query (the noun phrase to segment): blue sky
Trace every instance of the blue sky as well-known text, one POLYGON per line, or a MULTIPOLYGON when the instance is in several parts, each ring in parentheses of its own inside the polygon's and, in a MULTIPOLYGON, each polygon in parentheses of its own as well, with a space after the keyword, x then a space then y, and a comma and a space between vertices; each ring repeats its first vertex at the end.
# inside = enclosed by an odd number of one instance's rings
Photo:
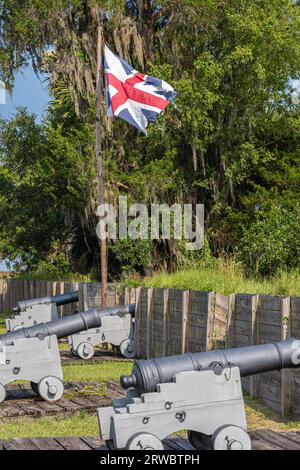
POLYGON ((21 72, 16 73, 15 84, 12 96, 5 92, 6 104, 0 104, 0 116, 5 119, 10 117, 15 113, 16 107, 21 106, 27 107, 29 111, 35 113, 40 120, 47 107, 50 98, 48 93, 46 84, 35 75, 34 71, 30 68, 26 68, 21 72))
MULTIPOLYGON (((30 68, 26 68, 21 72, 16 73, 15 84, 12 96, 5 92, 5 104, 0 103, 0 117, 6 119, 11 117, 15 112, 17 107, 20 106, 26 107, 31 112, 35 113, 39 121, 40 121, 47 108, 50 98, 48 93, 46 84, 35 75, 34 71, 30 68)), ((0 262, 0 271, 6 271, 7 269, 4 262, 0 262)))

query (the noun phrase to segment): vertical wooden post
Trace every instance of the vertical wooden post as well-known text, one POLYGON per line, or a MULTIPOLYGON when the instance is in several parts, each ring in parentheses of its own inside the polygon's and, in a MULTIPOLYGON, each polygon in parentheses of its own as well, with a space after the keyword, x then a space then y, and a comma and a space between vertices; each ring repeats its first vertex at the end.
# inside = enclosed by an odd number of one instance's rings
POLYGON ((130 290, 130 302, 128 303, 135 304, 136 300, 136 289, 133 287, 131 287, 130 290))
POLYGON ((148 288, 147 291, 147 358, 150 358, 153 354, 153 334, 152 327, 153 307, 153 288, 148 288))
POLYGON ((33 298, 36 297, 36 282, 35 280, 31 280, 30 283, 30 294, 29 298, 33 298))
POLYGON ((88 284, 84 282, 85 283, 80 283, 79 288, 79 311, 84 311, 88 310, 88 295, 87 288, 88 284))
POLYGON ((235 302, 235 294, 231 294, 229 295, 228 304, 227 325, 227 330, 225 343, 225 347, 230 349, 233 345, 234 322, 235 302))
POLYGON ((0 313, 4 312, 3 311, 3 279, 0 279, 0 313))
POLYGON ((207 316, 206 333, 205 350, 207 350, 211 349, 213 338, 213 326, 214 322, 215 304, 215 299, 216 295, 215 292, 208 292, 207 295, 207 303, 206 308, 207 316))
POLYGON ((6 279, 4 279, 3 282, 3 311, 6 311, 7 309, 7 298, 8 282, 10 282, 6 279))
POLYGON ((182 296, 182 343, 181 352, 182 354, 186 352, 187 352, 187 348, 188 328, 188 320, 189 300, 189 291, 183 291, 182 296))
MULTIPOLYGON (((250 300, 251 304, 251 344, 259 344, 259 320, 258 316, 259 302, 259 295, 253 295, 250 300)), ((250 396, 253 398, 259 398, 259 375, 254 375, 250 377, 250 396)))
MULTIPOLYGON (((281 371, 281 412, 283 417, 290 416, 292 411, 292 398, 291 394, 292 388, 292 369, 286 369, 281 371)), ((291 322, 290 309, 291 311, 290 296, 285 298, 281 299, 281 317, 282 321, 281 332, 281 339, 285 340, 291 337, 291 322)))
MULTIPOLYGON (((60 294, 64 294, 65 292, 65 286, 64 282, 60 282, 59 285, 60 283, 60 294)), ((64 317, 65 315, 65 310, 63 305, 60 310, 61 314, 61 317, 64 317)))
POLYGON ((124 296, 124 302, 125 306, 127 304, 129 304, 130 300, 130 292, 128 287, 125 287, 124 296))
POLYGON ((114 285, 115 291, 115 304, 116 306, 120 304, 120 298, 117 287, 115 286, 114 285))
POLYGON ((9 310, 12 310, 13 306, 14 308, 15 296, 15 291, 17 287, 17 283, 15 279, 12 279, 8 281, 9 283, 9 310))
POLYGON ((139 287, 135 289, 135 303, 136 307, 135 318, 135 340, 136 356, 138 359, 141 355, 141 288, 139 287))
POLYGON ((52 282, 47 282, 46 285, 47 296, 52 296, 52 282))
POLYGON ((24 280, 23 282, 24 288, 24 300, 28 299, 28 282, 29 282, 28 280, 24 280))
POLYGON ((163 292, 163 323, 164 333, 163 352, 163 356, 166 356, 168 353, 169 344, 168 331, 168 323, 169 303, 169 289, 165 288, 163 292))
POLYGON ((21 300, 25 299, 25 295, 24 280, 20 280, 20 286, 21 296, 22 296, 20 300, 21 300))
MULTIPOLYGON (((99 206, 104 207, 105 201, 104 179, 103 168, 102 153, 101 132, 102 92, 102 69, 103 47, 103 40, 102 25, 98 25, 97 46, 97 63, 96 86, 96 124, 95 128, 96 134, 96 150, 97 172, 98 198, 99 206)), ((106 306, 107 302, 107 243, 105 235, 105 228, 101 222, 103 221, 100 218, 100 245, 101 267, 101 303, 102 307, 106 306)))
POLYGON ((15 295, 16 283, 14 279, 9 279, 8 282, 8 309, 10 310, 12 309, 14 305, 15 295))
POLYGON ((52 295, 55 296, 57 291, 57 283, 55 280, 52 284, 52 295))

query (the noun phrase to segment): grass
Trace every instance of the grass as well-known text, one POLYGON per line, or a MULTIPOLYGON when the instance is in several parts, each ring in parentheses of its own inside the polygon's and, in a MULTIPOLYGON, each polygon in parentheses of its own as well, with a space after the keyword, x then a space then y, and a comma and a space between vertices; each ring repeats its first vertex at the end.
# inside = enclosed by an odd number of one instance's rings
POLYGON ((266 405, 257 400, 251 399, 249 395, 244 394, 246 414, 247 418, 248 427, 249 431, 262 428, 268 428, 278 432, 281 431, 300 431, 300 421, 284 418, 278 413, 266 405))
POLYGON ((99 428, 96 415, 82 411, 69 417, 48 417, 35 419, 33 418, 13 420, 0 419, 0 439, 7 440, 14 438, 51 437, 78 436, 88 435, 91 436, 99 436, 99 428))
POLYGON ((103 361, 99 363, 88 363, 83 365, 81 364, 67 364, 63 365, 63 373, 65 382, 71 381, 92 382, 112 380, 118 380, 121 375, 130 373, 132 368, 132 361, 103 361))
POLYGON ((2 313, 0 313, 0 334, 3 334, 7 332, 6 329, 5 324, 5 320, 10 313, 4 312, 2 313))
POLYGON ((198 267, 184 268, 176 272, 171 274, 164 272, 160 272, 150 277, 141 278, 136 276, 130 276, 122 280, 122 285, 127 285, 133 287, 141 286, 148 287, 154 287, 173 288, 189 290, 213 291, 225 294, 240 293, 294 295, 300 295, 300 274, 297 272, 283 272, 270 278, 263 278, 247 277, 238 263, 234 260, 226 259, 228 260, 220 259, 206 265, 199 265, 198 267))

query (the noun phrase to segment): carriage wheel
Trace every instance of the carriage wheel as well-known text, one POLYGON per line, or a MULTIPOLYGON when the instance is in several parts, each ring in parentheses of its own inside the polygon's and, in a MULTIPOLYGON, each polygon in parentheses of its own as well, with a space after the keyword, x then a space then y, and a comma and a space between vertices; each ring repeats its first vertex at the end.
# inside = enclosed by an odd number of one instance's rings
POLYGON ((131 450, 164 450, 163 444, 161 440, 159 438, 152 434, 146 433, 139 433, 135 435, 128 441, 126 448, 126 449, 131 450))
POLYGON ((91 359, 94 355, 95 351, 93 345, 87 342, 82 342, 84 343, 80 343, 77 349, 77 353, 80 358, 86 360, 91 359))
POLYGON ((248 434, 245 430, 240 427, 232 425, 225 425, 218 428, 214 433, 212 437, 212 445, 214 450, 251 450, 251 440, 248 434))
POLYGON ((120 345, 120 351, 123 356, 128 359, 130 359, 134 358, 135 354, 135 348, 134 341, 130 340, 131 339, 127 339, 123 341, 122 342, 120 345))
POLYGON ((50 402, 54 402, 59 400, 62 398, 64 391, 64 387, 63 383, 59 378, 52 376, 47 376, 40 381, 38 385, 38 392, 41 397, 42 398, 46 401, 50 402))

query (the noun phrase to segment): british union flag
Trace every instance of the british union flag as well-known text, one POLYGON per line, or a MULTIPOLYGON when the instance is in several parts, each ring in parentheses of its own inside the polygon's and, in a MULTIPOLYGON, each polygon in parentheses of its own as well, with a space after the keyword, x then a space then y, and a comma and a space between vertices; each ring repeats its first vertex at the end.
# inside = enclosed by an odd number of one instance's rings
POLYGON ((107 116, 117 116, 128 122, 146 135, 147 135, 146 129, 149 122, 154 122, 159 114, 162 113, 171 100, 176 96, 175 90, 166 82, 157 78, 144 74, 138 72, 122 59, 117 56, 105 45, 104 63, 106 84, 106 94, 107 116))

